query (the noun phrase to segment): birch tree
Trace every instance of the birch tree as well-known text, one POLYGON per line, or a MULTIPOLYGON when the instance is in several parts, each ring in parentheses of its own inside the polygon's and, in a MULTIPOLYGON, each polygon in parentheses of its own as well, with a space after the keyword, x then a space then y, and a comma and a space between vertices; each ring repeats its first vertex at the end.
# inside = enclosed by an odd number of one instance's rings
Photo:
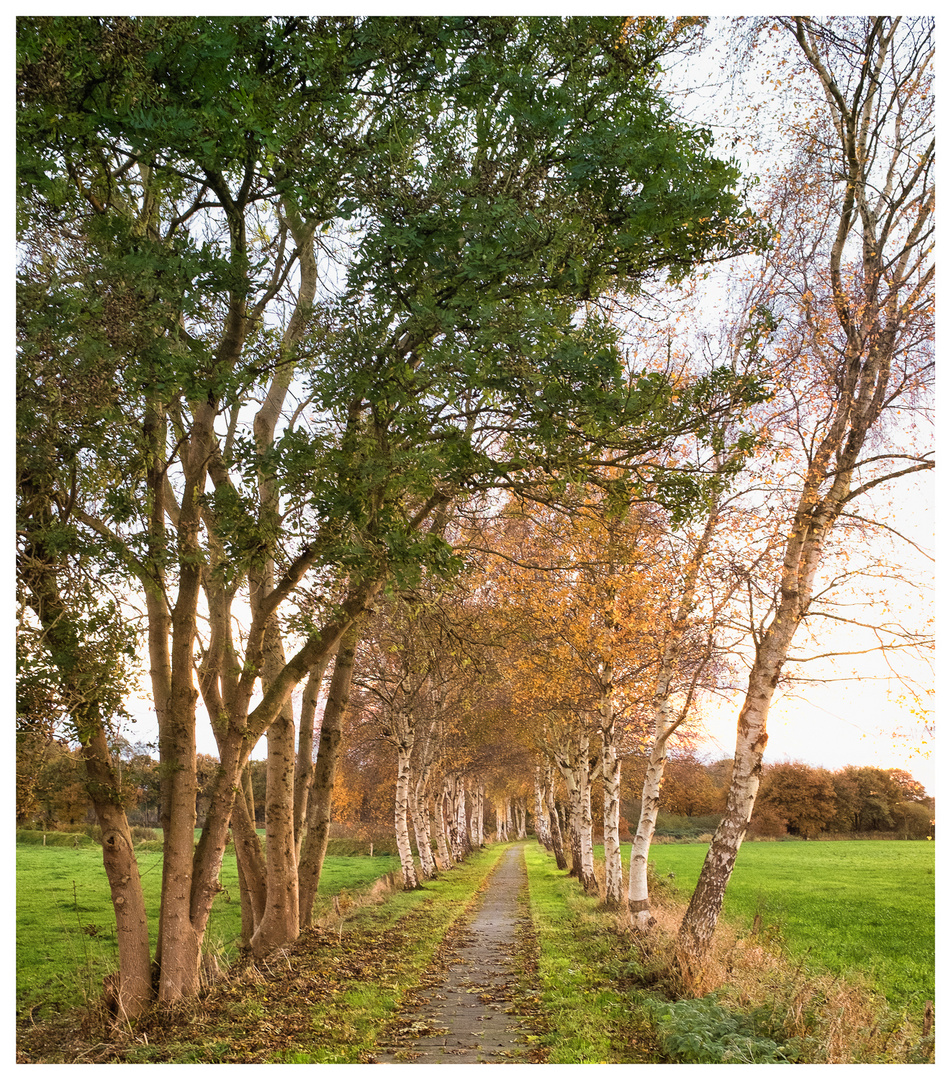
POLYGON ((716 832, 679 934, 683 972, 689 984, 699 984, 727 885, 755 803, 765 749, 770 704, 793 641, 819 590, 832 530, 849 514, 861 515, 872 494, 932 465, 929 454, 907 447, 894 417, 899 410, 926 408, 932 371, 934 154, 931 96, 933 49, 930 18, 870 17, 842 18, 780 17, 772 22, 785 35, 790 93, 810 93, 816 106, 785 129, 791 151, 770 203, 778 243, 763 272, 764 296, 784 322, 776 352, 776 383, 787 413, 774 415, 778 439, 780 416, 789 432, 783 448, 797 463, 798 481, 786 491, 786 535, 773 603, 756 636, 747 692, 738 720, 736 752, 726 814, 716 832))

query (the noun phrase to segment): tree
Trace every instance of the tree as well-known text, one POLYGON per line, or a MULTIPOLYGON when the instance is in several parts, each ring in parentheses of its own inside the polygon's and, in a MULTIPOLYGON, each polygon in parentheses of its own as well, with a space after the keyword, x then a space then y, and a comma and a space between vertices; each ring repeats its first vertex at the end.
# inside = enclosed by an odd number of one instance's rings
POLYGON ((16 815, 18 826, 29 823, 52 829, 85 824, 91 807, 84 781, 84 770, 81 756, 56 739, 47 739, 32 733, 19 733, 17 739, 16 767, 17 791, 16 815))
POLYGON ((925 403, 931 371, 934 146, 930 113, 932 66, 931 20, 888 17, 818 19, 785 17, 774 20, 795 50, 784 57, 822 104, 800 127, 789 129, 791 155, 771 206, 778 237, 776 252, 766 262, 764 294, 774 315, 784 320, 782 343, 777 347, 777 399, 787 403, 790 434, 783 453, 796 457, 797 482, 788 490, 786 534, 773 602, 756 635, 747 693, 740 713, 733 776, 726 813, 714 837, 680 931, 682 966, 688 982, 698 984, 732 870, 755 804, 766 744, 769 707, 796 633, 821 587, 820 576, 832 530, 879 487, 931 466, 930 458, 907 449, 890 420, 895 410, 925 403))
MULTIPOLYGON (((356 652, 363 626, 362 620, 354 622, 342 638, 335 657, 333 672, 320 725, 318 750, 311 775, 304 778, 299 786, 309 793, 306 803, 306 840, 300 855, 299 878, 300 899, 299 912, 301 928, 310 925, 329 837, 343 723, 349 702, 356 652)), ((316 709, 316 698, 319 681, 312 672, 304 692, 308 711, 316 709)))
MULTIPOLYGON (((21 597, 21 643, 24 635, 34 644, 28 663, 19 666, 20 694, 35 709, 38 689, 61 722, 68 721, 71 735, 81 746, 85 793, 100 825, 104 865, 115 911, 120 964, 125 972, 114 1001, 120 1016, 131 1017, 143 1012, 152 993, 145 903, 126 811, 127 796, 109 744, 124 693, 130 686, 128 670, 134 636, 128 633, 115 602, 97 597, 90 585, 90 568, 96 563, 96 555, 76 558, 70 550, 70 525, 55 510, 67 501, 53 495, 46 460, 50 444, 42 439, 37 447, 23 439, 18 425, 18 568, 21 597)), ((37 738, 46 727, 46 743, 56 722, 49 714, 40 721, 31 709, 17 717, 22 736, 37 738)), ((74 799, 68 818, 75 821, 80 811, 74 799)), ((56 809, 47 803, 46 817, 55 819, 56 809)), ((30 387, 30 394, 42 398, 43 388, 30 387)), ((66 408, 66 422, 76 419, 73 410, 66 408)))
POLYGON ((907 800, 902 786, 895 778, 892 771, 869 766, 847 766, 833 775, 834 794, 836 798, 839 824, 846 830, 856 832, 886 831, 895 828, 897 811, 907 800))
POLYGON ((65 444, 55 396, 25 403, 23 435, 42 430, 50 453, 32 479, 46 502, 24 524, 34 546, 49 536, 50 506, 72 523, 71 549, 108 551, 114 567, 142 591, 163 779, 163 888, 156 960, 158 997, 169 1002, 197 989, 199 955, 229 826, 245 814, 235 796, 252 749, 268 735, 268 864, 239 844, 247 893, 265 897, 250 914, 258 953, 293 939, 299 924, 291 690, 329 662, 345 633, 389 582, 401 589, 425 567, 448 570, 448 547, 430 524, 456 492, 485 488, 539 461, 553 468, 584 456, 596 437, 635 461, 674 428, 693 425, 697 395, 656 378, 624 378, 613 333, 590 302, 608 288, 636 290, 654 275, 683 276, 698 260, 721 258, 756 241, 736 190, 738 171, 710 155, 710 134, 678 123, 650 87, 659 47, 647 31, 620 43, 617 19, 40 18, 18 21, 19 135, 23 257, 20 361, 25 380, 44 388, 72 382, 94 363, 107 427, 93 433, 80 418, 77 439, 65 444), (198 693, 218 739, 220 761, 199 846, 194 849, 198 693))
MULTIPOLYGON (((718 640, 723 624, 722 612, 736 590, 736 575, 722 571, 703 577, 711 556, 716 531, 723 526, 726 513, 717 493, 700 530, 683 530, 668 563, 665 603, 661 604, 655 632, 658 642, 650 704, 652 735, 645 765, 638 824, 632 847, 627 899, 635 926, 644 930, 651 922, 648 882, 648 855, 662 801, 667 809, 684 813, 697 812, 695 797, 711 799, 710 792, 696 793, 689 784, 691 809, 674 810, 675 797, 669 781, 664 789, 670 738, 685 725, 699 691, 703 689, 723 653, 723 642, 718 640)), ((713 473, 725 479, 733 464, 722 456, 714 464, 713 473)), ((679 807, 686 807, 685 790, 681 790, 679 807)))
MULTIPOLYGON (((591 486, 562 499, 573 508, 560 512, 509 505, 495 528, 486 530, 478 543, 495 550, 481 568, 497 632, 507 688, 506 709, 529 722, 525 740, 560 770, 569 797, 572 870, 590 890, 596 889, 592 845, 592 784, 601 779, 605 852, 605 904, 618 909, 623 906, 620 830, 621 759, 639 731, 648 680, 657 662, 657 623, 663 620, 663 558, 657 552, 658 515, 644 506, 612 505, 605 492, 591 486)), ((554 819, 549 830, 557 841, 554 819)))
POLYGON ((809 839, 828 828, 836 816, 836 794, 832 776, 828 770, 812 767, 800 762, 786 762, 765 767, 752 823, 755 829, 758 814, 765 810, 782 820, 788 832, 809 839))
POLYGON ((430 782, 452 679, 453 658, 446 647, 438 603, 433 595, 419 592, 388 604, 377 613, 361 652, 357 683, 363 694, 363 712, 372 715, 381 738, 396 750, 395 831, 405 890, 413 890, 419 886, 419 877, 431 878, 436 871, 429 838, 429 815, 426 811, 430 782), (421 868, 417 873, 409 830, 412 821, 421 868))
POLYGON ((706 765, 698 759, 693 750, 678 750, 670 755, 664 773, 664 784, 661 797, 661 805, 666 812, 677 815, 692 816, 715 814, 722 809, 722 790, 718 788, 706 765))

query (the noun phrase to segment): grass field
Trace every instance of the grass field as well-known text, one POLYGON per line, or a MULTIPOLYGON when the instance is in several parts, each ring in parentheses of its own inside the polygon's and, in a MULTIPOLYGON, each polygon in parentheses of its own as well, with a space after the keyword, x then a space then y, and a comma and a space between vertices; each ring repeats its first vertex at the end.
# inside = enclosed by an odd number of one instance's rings
MULTIPOLYGON (((723 915, 741 929, 749 929, 757 912, 762 916, 762 930, 778 936, 792 954, 837 973, 859 972, 896 1007, 920 1010, 926 1001, 935 999, 935 845, 927 841, 812 841, 743 844, 727 892, 723 915)), ((708 844, 663 844, 652 847, 650 859, 661 878, 673 874, 672 884, 687 898, 695 886, 708 844)))
MULTIPOLYGON (((45 847, 19 844, 16 849, 17 889, 17 1009, 34 1009, 36 1016, 74 1006, 101 993, 101 979, 118 965, 114 916, 100 848, 45 847)), ((235 860, 232 849, 226 853, 220 878, 223 888, 213 907, 206 937, 206 949, 227 956, 234 952, 240 933, 240 901, 235 860)), ((326 896, 363 887, 399 866, 399 860, 393 856, 353 857, 327 856, 318 895, 326 896)), ((161 851, 146 851, 138 855, 154 947, 157 930, 161 875, 161 851)))

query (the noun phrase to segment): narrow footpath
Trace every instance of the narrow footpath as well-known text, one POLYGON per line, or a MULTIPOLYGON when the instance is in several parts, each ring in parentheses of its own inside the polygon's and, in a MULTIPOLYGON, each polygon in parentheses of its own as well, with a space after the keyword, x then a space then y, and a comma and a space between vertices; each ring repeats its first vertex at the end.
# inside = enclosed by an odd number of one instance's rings
POLYGON ((447 970, 418 989, 397 1023, 390 1026, 373 1063, 518 1063, 528 1061, 528 1047, 513 998, 517 977, 518 896, 527 879, 522 845, 511 847, 502 857, 488 880, 481 904, 469 922, 452 932, 451 950, 446 959, 447 970))

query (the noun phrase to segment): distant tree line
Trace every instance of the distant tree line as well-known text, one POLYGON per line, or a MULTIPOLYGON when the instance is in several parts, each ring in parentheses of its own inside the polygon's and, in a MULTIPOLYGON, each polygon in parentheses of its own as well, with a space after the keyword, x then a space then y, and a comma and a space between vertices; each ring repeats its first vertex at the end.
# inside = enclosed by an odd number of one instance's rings
MULTIPOLYGON (((750 825, 750 836, 763 838, 800 837, 808 839, 845 834, 892 833, 901 838, 924 839, 934 836, 935 801, 906 769, 847 765, 835 771, 795 761, 764 765, 761 787, 750 825)), ((706 764, 690 752, 669 758, 661 796, 661 809, 669 814, 696 817, 723 814, 733 763, 728 759, 706 764)), ((637 804, 626 807, 628 820, 636 820, 637 804)), ((638 765, 632 762, 632 773, 638 765)))
MULTIPOLYGON (((768 839, 887 833, 903 839, 925 839, 934 837, 935 800, 907 770, 848 765, 835 771, 789 760, 764 766, 762 785, 750 827, 750 836, 768 839)), ((80 750, 56 739, 20 736, 16 745, 16 825, 54 830, 81 827, 96 820, 85 787, 80 750)), ((661 798, 661 813, 686 819, 722 816, 731 777, 731 759, 705 762, 690 750, 672 756, 667 764, 661 798)), ((367 760, 366 744, 359 759, 345 762, 334 815, 349 829, 386 828, 392 820, 390 762, 367 760)), ((123 798, 131 825, 158 827, 162 770, 146 744, 124 741, 115 750, 121 769, 123 798)), ((622 836, 638 818, 639 773, 645 762, 634 760, 629 763, 630 780, 624 784, 627 796, 622 805, 622 836)), ((266 784, 266 761, 249 762, 256 824, 263 828, 266 784)), ((199 755, 200 782, 196 813, 200 825, 206 811, 217 759, 211 755, 199 755)), ((665 831, 662 817, 659 832, 665 831)))
MULTIPOLYGON (((16 826, 53 830, 79 828, 97 821, 86 788, 85 769, 80 749, 64 740, 28 731, 18 734, 16 753, 16 826)), ((121 787, 121 796, 131 826, 159 827, 162 791, 161 768, 147 743, 131 743, 120 737, 114 750, 121 787)), ((218 760, 214 755, 198 754, 199 787, 195 803, 199 828, 206 814, 218 760)), ((248 769, 258 825, 263 827, 266 780, 266 761, 251 761, 248 769)))

